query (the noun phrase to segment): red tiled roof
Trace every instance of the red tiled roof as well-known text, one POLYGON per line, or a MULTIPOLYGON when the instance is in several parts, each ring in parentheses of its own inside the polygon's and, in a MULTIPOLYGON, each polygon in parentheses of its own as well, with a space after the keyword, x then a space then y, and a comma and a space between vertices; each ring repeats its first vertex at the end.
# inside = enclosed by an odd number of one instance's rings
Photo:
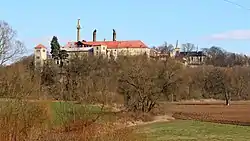
POLYGON ((39 49, 46 48, 44 45, 40 44, 38 44, 35 48, 35 49, 39 49))
POLYGON ((109 48, 147 48, 147 47, 142 41, 138 40, 132 40, 128 41, 104 41, 88 42, 81 42, 84 43, 82 44, 95 46, 100 45, 105 45, 109 48))

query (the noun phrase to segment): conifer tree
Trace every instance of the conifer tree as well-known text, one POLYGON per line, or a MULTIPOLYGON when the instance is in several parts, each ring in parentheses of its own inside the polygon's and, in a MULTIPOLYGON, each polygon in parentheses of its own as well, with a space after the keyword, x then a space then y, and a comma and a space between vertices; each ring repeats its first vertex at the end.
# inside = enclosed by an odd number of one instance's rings
POLYGON ((52 58, 56 59, 60 59, 57 57, 59 57, 60 49, 60 45, 58 41, 58 38, 55 36, 53 36, 53 37, 50 44, 51 46, 51 52, 50 52, 52 56, 52 58))

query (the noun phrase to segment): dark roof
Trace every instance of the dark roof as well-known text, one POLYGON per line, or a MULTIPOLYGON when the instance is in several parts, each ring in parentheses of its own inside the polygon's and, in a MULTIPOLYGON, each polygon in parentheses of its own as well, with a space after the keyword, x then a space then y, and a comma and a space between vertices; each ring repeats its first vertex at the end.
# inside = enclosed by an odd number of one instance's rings
POLYGON ((207 56, 203 53, 205 52, 199 51, 194 51, 190 52, 180 52, 180 56, 188 56, 186 55, 193 56, 207 56))

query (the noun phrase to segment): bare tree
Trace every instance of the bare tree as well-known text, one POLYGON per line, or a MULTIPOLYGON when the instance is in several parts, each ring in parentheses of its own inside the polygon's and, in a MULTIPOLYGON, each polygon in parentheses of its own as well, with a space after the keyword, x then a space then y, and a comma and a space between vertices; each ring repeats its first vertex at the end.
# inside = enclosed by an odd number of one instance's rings
POLYGON ((225 104, 227 105, 231 104, 230 103, 231 98, 234 91, 234 87, 232 82, 234 81, 232 76, 233 74, 232 69, 230 68, 214 68, 213 70, 208 73, 205 79, 205 90, 209 93, 210 93, 211 98, 222 98, 224 94, 225 104))
POLYGON ((194 50, 195 49, 195 45, 191 43, 185 43, 187 44, 182 44, 182 48, 184 52, 190 52, 194 50))
POLYGON ((232 79, 233 79, 232 84, 233 91, 234 95, 233 95, 234 97, 233 98, 237 100, 242 100, 240 99, 246 100, 247 98, 248 89, 249 83, 250 74, 249 73, 249 68, 246 67, 236 66, 232 68, 232 70, 231 74, 229 74, 232 79))
POLYGON ((166 43, 168 42, 163 42, 165 43, 160 46, 156 47, 153 48, 156 49, 158 51, 160 51, 162 53, 169 53, 173 51, 174 50, 174 46, 171 44, 166 43))
POLYGON ((177 84, 179 81, 178 75, 178 71, 181 70, 181 66, 173 60, 160 61, 150 60, 146 58, 140 57, 142 58, 130 58, 127 63, 123 64, 121 73, 118 79, 119 83, 118 87, 119 93, 123 94, 125 99, 125 105, 129 111, 133 111, 150 112, 155 106, 160 98, 167 97, 171 95, 173 100, 174 94, 174 90, 178 87, 177 84))
POLYGON ((24 44, 20 41, 16 39, 16 33, 8 23, 4 21, 0 21, 0 66, 4 65, 5 63, 9 61, 13 61, 18 58, 24 53, 24 44))

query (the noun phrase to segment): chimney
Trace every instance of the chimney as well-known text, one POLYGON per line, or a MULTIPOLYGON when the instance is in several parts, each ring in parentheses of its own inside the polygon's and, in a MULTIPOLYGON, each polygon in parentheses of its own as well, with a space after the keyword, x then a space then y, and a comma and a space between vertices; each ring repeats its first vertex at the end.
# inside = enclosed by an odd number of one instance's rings
POLYGON ((93 32, 93 42, 96 42, 96 34, 97 30, 95 29, 93 32))
POLYGON ((116 41, 116 32, 113 28, 113 41, 116 41))
POLYGON ((80 23, 80 19, 78 19, 77 26, 77 41, 80 41, 80 30, 81 28, 80 23))
POLYGON ((104 40, 105 41, 106 41, 105 37, 104 40))

